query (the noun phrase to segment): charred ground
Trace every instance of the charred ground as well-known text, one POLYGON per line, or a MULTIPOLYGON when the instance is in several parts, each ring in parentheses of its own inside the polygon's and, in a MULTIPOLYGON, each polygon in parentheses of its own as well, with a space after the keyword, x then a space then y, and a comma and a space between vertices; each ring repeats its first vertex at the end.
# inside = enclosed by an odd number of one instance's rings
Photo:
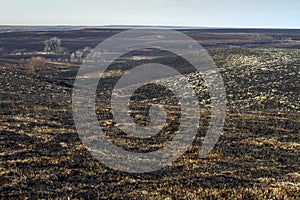
MULTIPOLYGON (((76 131, 72 115, 71 99, 73 83, 80 63, 71 63, 58 58, 67 59, 69 55, 42 54, 44 41, 52 37, 60 37, 63 46, 71 52, 87 47, 93 47, 106 38, 120 32, 122 30, 108 30, 89 29, 83 30, 52 32, 28 32, 0 33, 2 52, 0 66, 0 146, 0 198, 22 199, 26 198, 35 199, 45 198, 70 199, 124 198, 139 199, 143 198, 152 199, 164 198, 201 199, 205 198, 216 199, 272 199, 300 199, 300 173, 299 98, 300 84, 299 80, 300 52, 299 46, 300 30, 180 30, 198 41, 206 48, 218 67, 224 80, 228 102, 227 115, 223 133, 213 151, 204 158, 198 158, 198 153, 209 119, 210 112, 208 95, 200 74, 186 72, 186 76, 195 87, 202 103, 199 133, 192 147, 172 165, 155 172, 144 174, 129 174, 116 171, 106 167, 91 156, 83 145, 76 131), (47 58, 46 65, 41 69, 32 71, 28 66, 27 58, 41 56, 47 58), (14 53, 19 49, 26 49, 19 54, 14 53)), ((134 150, 133 141, 124 140, 126 135, 110 133, 116 125, 111 118, 110 105, 105 101, 98 101, 98 112, 105 110, 107 118, 100 119, 100 124, 107 129, 107 133, 116 144, 134 150)), ((104 84, 108 85, 99 89, 109 97, 105 90, 122 75, 125 66, 116 64, 107 74, 104 84)), ((136 66, 145 59, 145 55, 136 53, 123 58, 136 66)), ((184 68, 176 58, 162 58, 155 60, 164 63, 176 63, 184 68)), ((157 141, 151 141, 149 145, 160 147, 157 141)), ((151 92, 151 87, 147 88, 151 92)))

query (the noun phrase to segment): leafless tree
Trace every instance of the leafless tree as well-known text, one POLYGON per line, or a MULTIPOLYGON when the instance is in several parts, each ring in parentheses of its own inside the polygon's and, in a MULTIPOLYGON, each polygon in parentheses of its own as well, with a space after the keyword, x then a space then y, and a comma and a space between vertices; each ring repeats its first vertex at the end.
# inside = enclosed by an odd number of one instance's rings
POLYGON ((55 37, 51 38, 50 39, 45 41, 44 44, 45 45, 44 50, 46 52, 51 52, 58 53, 60 52, 62 48, 61 47, 61 40, 59 38, 55 37))

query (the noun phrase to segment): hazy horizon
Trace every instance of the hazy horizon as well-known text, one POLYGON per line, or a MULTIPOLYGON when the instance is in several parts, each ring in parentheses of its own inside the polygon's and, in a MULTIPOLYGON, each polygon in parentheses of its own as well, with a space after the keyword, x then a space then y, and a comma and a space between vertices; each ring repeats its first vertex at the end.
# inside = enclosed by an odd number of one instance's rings
POLYGON ((115 0, 107 1, 87 0, 84 2, 76 0, 61 0, 43 1, 33 0, 23 1, 12 0, 8 1, 3 1, 0 10, 0 25, 7 26, 11 25, 18 26, 124 26, 174 26, 226 28, 300 28, 299 20, 300 18, 300 2, 296 0, 288 0, 283 2, 278 0, 267 0, 263 1, 255 0, 247 0, 243 1, 233 0, 214 1, 204 0, 153 0, 150 2, 143 2, 135 0, 128 0, 125 2, 119 2, 115 0))
POLYGON ((111 27, 113 28, 124 27, 169 27, 189 28, 198 29, 196 28, 203 29, 250 29, 300 29, 300 25, 299 27, 275 27, 257 26, 249 26, 229 27, 223 26, 225 27, 209 26, 199 26, 179 25, 143 25, 127 24, 123 24, 117 25, 113 24, 97 25, 90 25, 78 24, 80 25, 74 24, 0 24, 0 27, 10 26, 13 27, 111 27))

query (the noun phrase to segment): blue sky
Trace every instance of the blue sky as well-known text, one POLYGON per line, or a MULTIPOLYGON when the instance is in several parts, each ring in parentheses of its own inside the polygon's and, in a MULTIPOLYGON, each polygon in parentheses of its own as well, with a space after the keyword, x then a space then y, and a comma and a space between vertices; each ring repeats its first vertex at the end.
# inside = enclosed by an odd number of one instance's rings
POLYGON ((0 15, 0 24, 5 25, 103 25, 176 25, 197 26, 220 27, 286 27, 291 28, 300 27, 300 0, 221 0, 149 0, 145 1, 141 0, 111 0, 107 1, 99 0, 43 0, 1 0, 0 15))

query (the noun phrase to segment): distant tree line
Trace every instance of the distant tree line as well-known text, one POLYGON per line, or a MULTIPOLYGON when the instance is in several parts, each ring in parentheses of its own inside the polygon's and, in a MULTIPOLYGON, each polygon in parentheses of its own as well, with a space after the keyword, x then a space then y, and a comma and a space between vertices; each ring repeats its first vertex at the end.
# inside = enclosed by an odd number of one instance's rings
POLYGON ((44 42, 44 52, 51 52, 58 55, 69 55, 69 59, 68 61, 72 63, 79 63, 83 61, 91 51, 93 49, 89 47, 82 48, 84 49, 79 49, 74 52, 70 52, 65 48, 61 46, 62 42, 60 41, 62 40, 57 37, 53 37, 45 41, 44 42))

